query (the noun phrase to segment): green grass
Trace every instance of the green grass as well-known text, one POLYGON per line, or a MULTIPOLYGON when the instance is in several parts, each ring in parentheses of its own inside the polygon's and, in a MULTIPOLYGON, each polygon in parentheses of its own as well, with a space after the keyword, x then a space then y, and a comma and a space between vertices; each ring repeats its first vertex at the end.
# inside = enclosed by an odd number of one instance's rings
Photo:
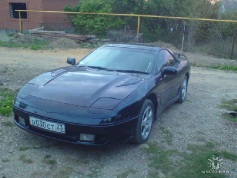
MULTIPOLYGON (((188 149, 192 152, 189 154, 184 154, 182 159, 179 164, 179 168, 175 171, 172 177, 188 177, 192 174, 192 178, 222 178, 229 177, 225 174, 220 173, 204 174, 203 171, 208 171, 211 169, 208 165, 208 159, 212 159, 213 157, 214 156, 219 158, 220 159, 226 159, 234 161, 236 161, 237 157, 237 155, 236 154, 225 151, 219 151, 215 150, 214 145, 209 143, 210 144, 202 145, 190 145, 188 149)), ((225 167, 223 167, 224 171, 225 167)), ((226 170, 229 171, 231 170, 226 170)))
POLYGON ((196 65, 193 64, 193 66, 198 67, 203 67, 211 69, 215 69, 227 71, 237 72, 237 66, 222 65, 220 66, 210 66, 196 65))
POLYGON ((49 165, 55 165, 57 163, 56 160, 50 159, 43 159, 42 162, 49 165))
MULTIPOLYGON (((208 160, 213 158, 213 156, 220 158, 218 159, 226 160, 237 161, 237 154, 225 151, 219 151, 215 149, 215 143, 209 142, 204 145, 189 145, 188 147, 189 153, 185 152, 183 153, 179 153, 175 151, 164 149, 153 144, 149 144, 149 148, 146 150, 149 154, 150 160, 151 162, 149 166, 152 168, 149 174, 150 177, 157 177, 158 174, 163 173, 165 177, 172 178, 178 178, 176 177, 184 178, 188 177, 197 178, 224 178, 229 176, 226 174, 220 173, 216 173, 206 174, 205 171, 211 170, 208 164, 208 160), (179 157, 175 161, 171 159, 175 157, 175 155, 179 157)), ((223 163, 221 170, 229 171, 231 170, 227 170, 223 163)))
POLYGON ((160 127, 160 128, 164 135, 165 135, 165 139, 168 145, 172 145, 173 140, 173 136, 171 132, 169 131, 171 130, 169 130, 163 126, 160 127))
POLYGON ((209 68, 222 70, 231 71, 237 72, 237 66, 221 65, 223 66, 212 66, 207 68, 209 68))
MULTIPOLYGON (((156 169, 162 170, 163 173, 166 174, 172 170, 172 161, 170 161, 170 156, 172 156, 173 151, 169 150, 163 149, 162 148, 150 143, 148 143, 149 147, 147 150, 148 153, 152 155, 150 159, 151 159, 151 161, 150 166, 156 169)), ((152 172, 150 176, 153 177, 153 173, 152 172)))
POLYGON ((237 122, 237 116, 235 116, 228 113, 232 113, 230 112, 234 113, 237 113, 237 99, 233 99, 228 101, 223 101, 220 106, 220 107, 225 109, 229 111, 228 112, 223 114, 223 118, 231 121, 237 122))
POLYGON ((19 158, 19 160, 20 160, 24 163, 31 164, 29 163, 33 163, 33 160, 32 160, 25 155, 21 155, 19 158))
POLYGON ((33 50, 40 50, 45 49, 45 47, 49 44, 43 41, 37 40, 33 41, 35 42, 29 44, 29 48, 33 50))
POLYGON ((31 42, 25 43, 27 42, 0 42, 0 46, 4 47, 13 48, 28 48, 34 50, 40 50, 45 49, 48 44, 48 42, 43 41, 35 39, 36 40, 34 40, 31 42))
POLYGON ((237 112, 237 99, 231 99, 233 100, 224 101, 222 102, 221 107, 226 109, 230 111, 234 111, 237 112))
POLYGON ((12 112, 12 107, 14 100, 14 98, 16 94, 15 92, 7 89, 0 89, 0 115, 6 116, 10 116, 12 112))
POLYGON ((231 116, 231 115, 227 113, 223 113, 225 114, 222 114, 222 117, 227 120, 234 122, 237 122, 237 117, 231 116))

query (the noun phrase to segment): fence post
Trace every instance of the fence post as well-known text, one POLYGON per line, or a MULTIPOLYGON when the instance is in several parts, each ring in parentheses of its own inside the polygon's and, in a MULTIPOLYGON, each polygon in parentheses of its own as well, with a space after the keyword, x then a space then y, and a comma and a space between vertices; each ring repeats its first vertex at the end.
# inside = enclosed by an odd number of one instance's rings
POLYGON ((22 33, 22 26, 21 13, 22 12, 18 11, 19 15, 19 23, 20 33, 22 33))
POLYGON ((233 39, 231 52, 230 57, 230 59, 233 59, 234 55, 234 51, 235 43, 237 35, 237 29, 234 33, 234 35, 233 39))
POLYGON ((138 18, 138 22, 137 31, 137 35, 139 35, 140 31, 140 19, 141 19, 139 15, 138 18))

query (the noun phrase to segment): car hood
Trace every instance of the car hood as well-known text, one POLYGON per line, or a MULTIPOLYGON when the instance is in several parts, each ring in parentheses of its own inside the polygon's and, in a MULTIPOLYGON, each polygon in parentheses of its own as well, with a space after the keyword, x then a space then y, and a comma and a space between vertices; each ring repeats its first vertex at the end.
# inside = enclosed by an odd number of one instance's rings
POLYGON ((30 96, 61 103, 74 105, 78 106, 100 108, 108 109, 112 109, 143 83, 144 83, 145 79, 139 75, 135 75, 127 73, 120 73, 108 71, 84 69, 75 68, 72 70, 66 70, 62 69, 47 73, 43 75, 38 77, 30 82, 28 83, 38 85, 38 88, 33 91, 29 93, 30 96))

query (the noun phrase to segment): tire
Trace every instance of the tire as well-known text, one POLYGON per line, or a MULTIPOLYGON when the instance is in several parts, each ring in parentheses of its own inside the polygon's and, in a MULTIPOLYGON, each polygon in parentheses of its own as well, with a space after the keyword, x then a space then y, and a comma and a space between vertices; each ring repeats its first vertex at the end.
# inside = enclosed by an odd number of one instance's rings
POLYGON ((178 102, 177 100, 178 103, 183 103, 186 99, 188 84, 188 80, 187 76, 186 76, 182 83, 180 90, 178 102))
POLYGON ((149 100, 145 100, 145 101, 142 106, 142 108, 140 112, 140 114, 135 130, 134 139, 134 143, 140 144, 146 142, 148 139, 150 135, 152 127, 154 120, 154 108, 153 103, 149 100))

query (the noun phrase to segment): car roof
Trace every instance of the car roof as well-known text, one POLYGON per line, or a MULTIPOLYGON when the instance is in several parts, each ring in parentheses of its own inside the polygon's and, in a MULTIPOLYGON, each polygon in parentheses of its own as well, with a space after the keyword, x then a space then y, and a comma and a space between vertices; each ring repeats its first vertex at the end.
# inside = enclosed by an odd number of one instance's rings
POLYGON ((152 46, 141 44, 105 44, 107 45, 103 45, 103 47, 112 47, 125 48, 136 49, 140 50, 138 49, 144 50, 155 51, 159 51, 161 48, 157 46, 152 46))

